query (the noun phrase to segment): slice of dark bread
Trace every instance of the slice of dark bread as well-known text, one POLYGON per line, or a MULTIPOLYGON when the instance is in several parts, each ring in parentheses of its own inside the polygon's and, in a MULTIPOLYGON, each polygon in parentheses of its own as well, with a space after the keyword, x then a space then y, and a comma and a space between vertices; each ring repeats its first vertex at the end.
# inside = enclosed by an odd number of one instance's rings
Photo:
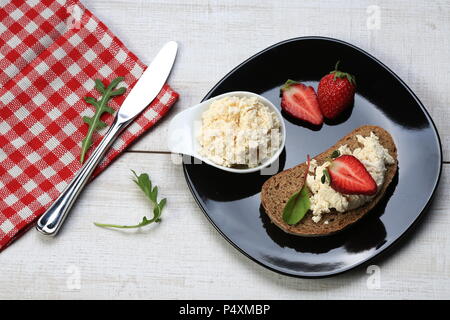
POLYGON ((266 213, 274 224, 286 232, 296 235, 303 236, 320 236, 332 234, 342 230, 357 221, 373 208, 383 196, 387 188, 393 179, 397 171, 398 163, 396 146, 391 136, 387 131, 380 127, 367 125, 358 128, 348 134, 327 150, 314 158, 317 162, 319 166, 329 159, 331 153, 342 145, 347 144, 350 149, 353 150, 361 146, 356 137, 358 134, 367 137, 372 132, 379 137, 380 144, 384 146, 396 162, 391 165, 387 165, 384 182, 376 196, 370 201, 358 208, 341 213, 333 210, 328 213, 322 214, 322 219, 316 224, 312 219, 312 213, 310 210, 301 221, 295 225, 289 225, 284 222, 282 218, 282 214, 284 207, 290 196, 302 188, 307 168, 306 163, 303 163, 274 175, 264 183, 261 193, 261 201, 266 213), (323 223, 328 220, 328 224, 323 223))

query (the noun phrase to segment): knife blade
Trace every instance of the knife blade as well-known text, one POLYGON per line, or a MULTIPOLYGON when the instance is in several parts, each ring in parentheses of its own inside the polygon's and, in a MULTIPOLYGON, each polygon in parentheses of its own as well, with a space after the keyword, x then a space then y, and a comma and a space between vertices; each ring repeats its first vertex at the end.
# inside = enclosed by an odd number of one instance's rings
POLYGON ((151 63, 143 73, 126 98, 119 110, 118 116, 125 121, 135 117, 149 105, 159 93, 166 81, 170 73, 176 57, 178 45, 175 41, 170 41, 165 44, 151 63))

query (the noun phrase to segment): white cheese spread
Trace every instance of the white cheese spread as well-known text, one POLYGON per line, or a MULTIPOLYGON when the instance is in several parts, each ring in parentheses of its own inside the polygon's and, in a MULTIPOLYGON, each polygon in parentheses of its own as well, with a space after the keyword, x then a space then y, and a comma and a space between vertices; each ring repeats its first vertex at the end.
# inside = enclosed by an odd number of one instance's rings
POLYGON ((278 149, 280 145, 281 134, 280 130, 281 124, 276 113, 260 101, 255 97, 241 97, 231 96, 219 99, 211 103, 209 107, 202 115, 202 124, 197 137, 201 147, 200 154, 217 164, 228 167, 237 166, 255 167, 262 163, 273 155, 278 149))
MULTIPOLYGON (((375 196, 357 195, 348 195, 342 194, 334 190, 330 185, 328 179, 324 184, 321 181, 324 169, 328 167, 331 162, 327 161, 319 166, 314 158, 310 164, 309 173, 306 180, 307 185, 313 195, 310 198, 311 206, 311 210, 313 214, 312 220, 317 223, 321 220, 323 213, 327 213, 334 209, 339 212, 343 212, 357 208, 368 202, 375 196)), ((395 163, 395 161, 389 153, 387 149, 380 144, 378 136, 371 132, 370 136, 366 137, 357 134, 357 141, 364 146, 351 151, 347 145, 343 145, 338 148, 340 155, 353 155, 360 160, 377 184, 378 188, 383 184, 387 165, 395 163)))

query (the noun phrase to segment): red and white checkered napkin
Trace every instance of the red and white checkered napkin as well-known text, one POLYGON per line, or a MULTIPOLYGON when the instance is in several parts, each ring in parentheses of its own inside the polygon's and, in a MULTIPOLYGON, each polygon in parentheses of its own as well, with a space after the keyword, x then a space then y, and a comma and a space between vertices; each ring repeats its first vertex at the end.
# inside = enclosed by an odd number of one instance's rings
MULTIPOLYGON (((87 125, 83 123, 82 116, 92 116, 95 110, 82 100, 86 95, 99 96, 94 87, 94 80, 98 78, 108 82, 120 75, 126 77, 121 85, 127 87, 129 92, 146 67, 133 53, 128 50, 117 37, 112 34, 104 24, 81 4, 73 0, 15 0, 0 8, 0 188, 0 250, 30 226, 58 196, 81 166, 79 162, 81 142, 87 131, 87 125), (81 19, 74 22, 69 12, 81 13, 81 19)), ((152 104, 136 119, 118 139, 94 173, 95 176, 108 165, 122 150, 163 116, 177 99, 179 95, 166 84, 152 104)), ((111 99, 110 106, 118 110, 126 95, 111 99)), ((108 128, 104 128, 94 139, 93 151, 108 128)), ((114 116, 106 115, 105 122, 111 124, 114 116)))

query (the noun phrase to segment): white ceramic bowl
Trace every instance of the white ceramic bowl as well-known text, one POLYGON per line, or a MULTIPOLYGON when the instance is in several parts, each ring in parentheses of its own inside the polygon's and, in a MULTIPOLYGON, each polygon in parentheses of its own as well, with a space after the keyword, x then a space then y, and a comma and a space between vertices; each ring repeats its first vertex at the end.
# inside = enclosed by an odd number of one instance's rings
POLYGON ((226 171, 237 173, 249 173, 258 171, 272 164, 280 155, 285 146, 286 134, 285 124, 282 116, 279 110, 267 99, 257 94, 244 91, 233 91, 217 96, 207 100, 195 106, 189 108, 177 114, 171 121, 169 125, 168 138, 168 147, 171 152, 189 155, 199 159, 204 162, 210 165, 226 171), (279 149, 268 159, 256 167, 240 169, 222 166, 215 163, 207 158, 200 155, 199 151, 201 147, 197 139, 201 124, 201 117, 203 113, 211 104, 214 101, 228 96, 247 97, 255 97, 264 104, 273 110, 279 119, 280 123, 281 139, 279 149))

